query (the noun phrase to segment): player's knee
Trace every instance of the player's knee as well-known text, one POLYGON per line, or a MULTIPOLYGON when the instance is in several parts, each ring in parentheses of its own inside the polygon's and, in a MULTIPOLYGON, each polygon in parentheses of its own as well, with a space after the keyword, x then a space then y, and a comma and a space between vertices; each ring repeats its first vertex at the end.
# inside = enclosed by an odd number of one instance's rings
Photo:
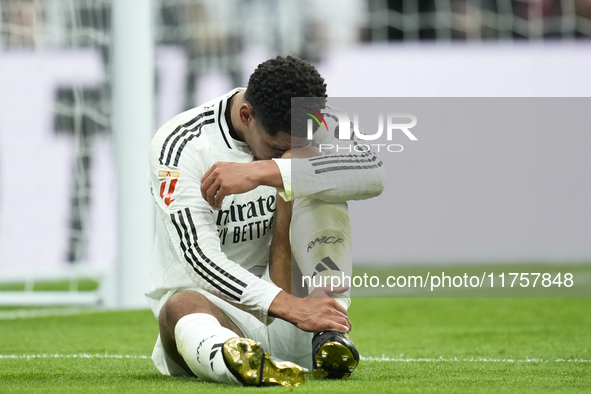
POLYGON ((163 323, 172 327, 184 316, 193 313, 208 313, 211 308, 210 307, 211 302, 201 293, 194 291, 185 291, 174 294, 167 301, 160 312, 159 320, 163 323))

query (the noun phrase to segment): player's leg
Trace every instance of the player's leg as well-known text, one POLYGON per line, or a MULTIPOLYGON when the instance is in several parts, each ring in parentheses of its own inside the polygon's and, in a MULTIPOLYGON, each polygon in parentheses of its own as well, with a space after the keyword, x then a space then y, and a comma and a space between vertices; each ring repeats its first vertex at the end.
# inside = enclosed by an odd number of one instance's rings
MULTIPOLYGON (((270 251, 269 266, 269 278, 286 292, 298 297, 307 297, 307 288, 303 289, 297 283, 301 276, 298 266, 292 258, 291 247, 289 238, 291 215, 291 202, 285 202, 281 197, 277 195, 273 237, 270 251)), ((312 333, 302 331, 290 323, 280 319, 276 319, 268 328, 269 348, 274 357, 291 361, 308 369, 312 369, 310 344, 312 340, 312 333)))
MULTIPOLYGON (((186 370, 206 381, 233 384, 256 385, 297 385, 304 382, 303 369, 295 364, 271 360, 269 354, 264 352, 260 343, 250 338, 245 338, 243 332, 236 324, 221 308, 201 293, 194 291, 185 291, 173 295, 165 304, 159 314, 160 337, 164 350, 170 359, 186 370)), ((217 299, 218 304, 226 304, 217 299)))
MULTIPOLYGON (((331 288, 331 286, 342 286, 349 287, 352 273, 352 243, 350 222, 346 203, 332 203, 310 198, 300 198, 293 203, 290 236, 292 252, 303 276, 298 286, 306 287, 310 294, 316 287, 331 288)), ((342 378, 351 374, 359 362, 359 354, 348 335, 336 332, 320 332, 314 336, 312 343, 313 368, 315 377, 342 378)), ((343 293, 334 293, 330 295, 347 309, 350 305, 350 290, 343 293)))
MULTIPOLYGON (((290 242, 295 260, 303 276, 299 281, 298 287, 304 287, 310 295, 317 286, 330 289, 332 284, 337 287, 349 287, 352 270, 352 245, 351 228, 348 213, 347 203, 334 203, 306 197, 294 201, 293 205, 290 232, 290 242)), ((350 305, 350 291, 331 294, 346 310, 350 305)))
POLYGON ((217 320, 218 324, 232 332, 234 336, 243 337, 242 333, 232 320, 231 320, 203 295, 201 293, 193 291, 184 291, 175 294, 167 301, 161 310, 158 318, 161 339, 163 347, 166 353, 171 359, 188 372, 191 372, 191 368, 187 364, 177 349, 177 345, 175 331, 177 324, 183 317, 195 314, 206 314, 211 316, 217 320))
POLYGON ((301 273, 298 266, 292 256, 290 240, 290 227, 292 212, 292 206, 291 202, 285 202, 281 196, 277 195, 273 237, 269 257, 269 275, 274 284, 280 287, 287 293, 299 297, 306 297, 308 294, 308 289, 301 286, 301 273))
MULTIPOLYGON (((282 283, 291 283, 291 293, 301 297, 312 293, 316 287, 327 287, 334 283, 333 278, 351 277, 352 267, 352 246, 350 222, 346 203, 332 203, 310 198, 296 199, 292 204, 286 203, 278 197, 275 226, 270 262, 271 273, 275 272, 275 278, 282 283), (292 281, 288 281, 278 273, 291 271, 292 281)), ((335 332, 317 332, 312 341, 312 360, 315 376, 337 378, 350 375, 359 360, 359 355, 348 335, 335 332)), ((301 157, 310 157, 319 154, 315 148, 305 148, 286 152, 282 158, 301 157)), ((343 293, 334 293, 330 295, 347 309, 350 305, 350 291, 343 293)), ((350 283, 340 283, 341 286, 350 286, 350 283)))
POLYGON ((188 372, 206 380, 238 384, 237 380, 230 372, 223 361, 221 352, 212 352, 231 338, 244 336, 239 328, 218 308, 201 293, 194 291, 184 291, 175 294, 165 303, 160 312, 158 320, 162 345, 168 357, 188 372), (209 364, 211 355, 213 364, 209 364))

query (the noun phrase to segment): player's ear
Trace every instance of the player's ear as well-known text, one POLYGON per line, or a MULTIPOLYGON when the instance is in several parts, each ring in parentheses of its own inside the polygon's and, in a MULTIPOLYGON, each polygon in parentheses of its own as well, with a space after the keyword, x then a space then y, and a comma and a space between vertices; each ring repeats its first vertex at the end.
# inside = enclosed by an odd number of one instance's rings
POLYGON ((254 111, 252 107, 248 102, 245 102, 241 105, 240 110, 240 119, 243 124, 247 125, 254 117, 254 111))

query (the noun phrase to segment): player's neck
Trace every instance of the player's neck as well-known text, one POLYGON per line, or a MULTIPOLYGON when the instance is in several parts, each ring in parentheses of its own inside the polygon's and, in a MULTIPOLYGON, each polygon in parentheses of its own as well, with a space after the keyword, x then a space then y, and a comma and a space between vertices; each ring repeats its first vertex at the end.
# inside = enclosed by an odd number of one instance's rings
POLYGON ((231 118, 232 126, 236 132, 236 133, 241 141, 245 141, 244 134, 245 128, 241 121, 240 116, 240 109, 243 103, 245 102, 244 97, 244 91, 240 91, 231 98, 231 118))

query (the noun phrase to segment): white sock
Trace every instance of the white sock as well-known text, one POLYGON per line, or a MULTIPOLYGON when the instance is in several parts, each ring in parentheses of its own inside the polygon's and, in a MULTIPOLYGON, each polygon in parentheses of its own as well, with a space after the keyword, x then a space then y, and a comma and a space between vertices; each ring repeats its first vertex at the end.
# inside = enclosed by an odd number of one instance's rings
POLYGON ((178 351, 194 374, 205 381, 239 385, 242 385, 234 376, 227 367, 223 358, 223 344, 230 338, 238 337, 238 335, 230 330, 222 326, 216 318, 211 315, 203 313, 194 313, 182 317, 177 323, 175 327, 175 337, 178 351))
MULTIPOLYGON (((313 282, 325 284, 324 277, 328 277, 326 282, 330 290, 331 277, 335 276, 342 280, 343 274, 351 278, 352 272, 352 242, 350 221, 348 214, 347 203, 332 203, 310 198, 302 198, 295 201, 292 210, 292 216, 290 230, 290 240, 294 257, 302 274, 313 278, 308 287, 309 294, 315 287, 313 282)), ((330 296, 339 302, 346 310, 350 305, 350 290, 342 294, 334 294, 330 296)))

